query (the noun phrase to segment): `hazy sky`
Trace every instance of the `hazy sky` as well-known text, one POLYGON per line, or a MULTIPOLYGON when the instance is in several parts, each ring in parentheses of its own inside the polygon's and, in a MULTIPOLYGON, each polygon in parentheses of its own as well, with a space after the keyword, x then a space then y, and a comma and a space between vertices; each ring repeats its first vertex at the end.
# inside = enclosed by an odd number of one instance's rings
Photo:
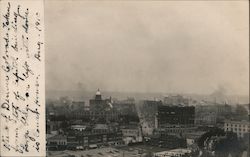
POLYGON ((248 1, 221 1, 217 2, 191 1, 174 2, 168 1, 141 1, 133 2, 97 1, 93 2, 87 1, 51 1, 45 0, 46 48, 46 89, 51 90, 73 90, 77 89, 94 90, 99 89, 113 91, 163 92, 172 92, 209 94, 218 88, 223 88, 229 94, 248 94, 249 90, 249 25, 248 1))

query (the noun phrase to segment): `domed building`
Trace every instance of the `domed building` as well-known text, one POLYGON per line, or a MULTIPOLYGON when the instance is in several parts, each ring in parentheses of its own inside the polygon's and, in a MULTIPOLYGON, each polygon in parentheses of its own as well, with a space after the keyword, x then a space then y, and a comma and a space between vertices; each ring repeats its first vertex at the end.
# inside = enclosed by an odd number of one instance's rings
POLYGON ((99 120, 97 119, 106 121, 109 120, 117 120, 118 118, 118 113, 114 110, 112 106, 111 97, 107 99, 103 99, 101 93, 99 89, 98 89, 94 97, 94 98, 89 100, 90 110, 92 119, 99 120))
POLYGON ((98 89, 94 97, 94 98, 89 100, 90 110, 95 111, 102 111, 109 110, 110 108, 111 98, 107 99, 102 99, 102 96, 100 90, 98 89))
POLYGON ((102 98, 100 90, 98 89, 95 96, 95 100, 102 100, 102 98))

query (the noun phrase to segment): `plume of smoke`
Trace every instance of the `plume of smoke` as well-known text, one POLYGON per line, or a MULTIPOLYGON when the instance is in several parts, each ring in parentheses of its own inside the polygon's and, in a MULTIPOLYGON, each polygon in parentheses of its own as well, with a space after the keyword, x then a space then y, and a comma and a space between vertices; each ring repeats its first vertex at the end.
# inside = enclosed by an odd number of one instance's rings
POLYGON ((226 98, 227 91, 225 87, 222 85, 218 85, 217 89, 213 92, 211 93, 210 97, 214 99, 215 99, 216 102, 225 102, 226 98))

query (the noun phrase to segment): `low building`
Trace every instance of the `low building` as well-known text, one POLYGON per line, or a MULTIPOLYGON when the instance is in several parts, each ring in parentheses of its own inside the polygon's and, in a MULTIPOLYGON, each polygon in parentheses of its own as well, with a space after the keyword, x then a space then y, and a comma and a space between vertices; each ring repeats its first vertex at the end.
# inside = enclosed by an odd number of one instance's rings
POLYGON ((229 121, 225 121, 224 126, 224 131, 229 132, 227 131, 231 131, 235 133, 236 133, 238 138, 242 138, 246 135, 249 134, 250 130, 250 126, 249 122, 244 120, 242 121, 231 121, 227 120, 229 121))
POLYGON ((92 132, 95 133, 106 133, 110 131, 108 127, 108 125, 104 124, 96 124, 93 129, 92 132))
POLYGON ((122 132, 120 131, 112 132, 108 131, 110 132, 89 132, 77 133, 74 135, 72 135, 71 139, 72 147, 81 146, 85 148, 87 147, 88 148, 93 145, 95 145, 98 147, 102 146, 106 146, 110 145, 115 146, 123 145, 124 143, 122 139, 122 132))
POLYGON ((59 128, 60 129, 63 122, 64 121, 54 121, 46 120, 46 133, 48 134, 52 134, 56 132, 58 132, 59 128))
POLYGON ((136 126, 127 126, 123 128, 122 128, 123 140, 126 143, 124 144, 128 144, 142 142, 142 135, 140 127, 136 126))
POLYGON ((163 130, 162 130, 156 129, 158 130, 154 130, 153 135, 144 138, 146 143, 149 145, 155 146, 163 148, 168 148, 172 149, 177 148, 182 148, 186 147, 186 140, 180 133, 179 135, 175 134, 170 134, 163 130))
POLYGON ((197 129, 197 127, 182 127, 174 126, 176 127, 171 126, 170 127, 160 128, 154 130, 154 133, 159 134, 157 133, 164 134, 179 136, 184 136, 185 134, 195 132, 197 129))
POLYGON ((85 129, 81 131, 77 129, 71 129, 67 134, 68 144, 68 148, 71 149, 76 149, 77 147, 88 148, 93 147, 91 146, 95 145, 98 147, 102 146, 115 145, 115 146, 119 145, 123 145, 122 135, 122 131, 117 128, 117 127, 105 124, 97 124, 93 126, 89 126, 85 129))
POLYGON ((71 129, 82 131, 84 131, 86 128, 86 126, 84 125, 71 125, 71 129))
POLYGON ((61 150, 66 148, 68 143, 67 142, 67 137, 63 135, 56 135, 52 137, 49 137, 47 140, 47 149, 50 150, 61 150))
POLYGON ((193 132, 184 134, 185 138, 186 138, 187 148, 193 149, 197 149, 198 147, 197 143, 199 138, 206 132, 200 131, 196 132, 193 132))
POLYGON ((171 150, 165 151, 154 153, 154 157, 181 157, 185 155, 186 157, 186 155, 190 155, 192 152, 191 150, 187 149, 175 149, 171 150))

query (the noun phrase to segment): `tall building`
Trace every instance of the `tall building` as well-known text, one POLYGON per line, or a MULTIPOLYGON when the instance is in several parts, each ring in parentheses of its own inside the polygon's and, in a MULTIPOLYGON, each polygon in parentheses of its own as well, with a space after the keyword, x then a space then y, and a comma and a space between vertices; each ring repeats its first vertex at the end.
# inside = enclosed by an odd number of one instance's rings
POLYGON ((156 124, 157 128, 161 128, 178 127, 189 127, 194 125, 195 113, 195 107, 191 106, 158 106, 158 111, 156 117, 156 124))
POLYGON ((138 113, 139 113, 140 121, 142 124, 142 130, 144 135, 149 135, 153 133, 153 129, 155 128, 155 115, 156 115, 158 110, 158 106, 160 106, 162 105, 162 101, 152 100, 144 100, 139 102, 138 113))
POLYGON ((130 103, 126 100, 122 101, 119 101, 112 103, 114 109, 115 109, 122 115, 137 115, 137 113, 135 103, 130 103))

